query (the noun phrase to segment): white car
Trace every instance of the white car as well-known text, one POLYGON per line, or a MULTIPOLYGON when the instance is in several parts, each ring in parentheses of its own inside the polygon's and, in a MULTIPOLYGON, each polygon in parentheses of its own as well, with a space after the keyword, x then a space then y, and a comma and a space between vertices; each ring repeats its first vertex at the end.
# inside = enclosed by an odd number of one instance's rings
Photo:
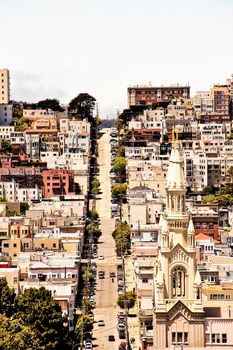
POLYGON ((91 344, 87 344, 86 346, 85 344, 85 350, 92 350, 93 349, 91 344))
POLYGON ((104 258, 104 256, 100 255, 98 258, 98 260, 103 260, 104 258))

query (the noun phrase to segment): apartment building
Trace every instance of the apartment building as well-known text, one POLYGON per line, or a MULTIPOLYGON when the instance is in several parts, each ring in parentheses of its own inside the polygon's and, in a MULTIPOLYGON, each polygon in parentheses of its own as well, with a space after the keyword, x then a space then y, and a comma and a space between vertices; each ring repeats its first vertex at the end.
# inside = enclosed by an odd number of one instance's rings
POLYGON ((75 216, 81 218, 86 217, 86 199, 84 195, 80 194, 81 195, 69 196, 63 195, 62 197, 60 196, 56 196, 48 198, 47 199, 37 203, 32 203, 31 207, 33 210, 46 212, 48 214, 46 215, 51 215, 65 217, 71 217, 75 216))
POLYGON ((35 134, 27 133, 27 131, 26 130, 25 137, 25 148, 26 154, 30 156, 31 159, 39 159, 40 157, 40 136, 39 134, 35 134))
POLYGON ((166 174, 164 166, 163 161, 159 160, 159 161, 136 159, 127 159, 127 172, 128 188, 131 189, 138 186, 145 186, 152 189, 158 193, 163 196, 165 195, 165 184, 166 174))
POLYGON ((187 186, 190 186, 191 189, 195 191, 202 191, 202 189, 208 185, 208 166, 207 159, 205 153, 201 150, 186 150, 188 151, 184 151, 184 172, 187 186))
POLYGON ((219 141, 225 140, 226 136, 229 136, 231 132, 231 123, 229 122, 227 122, 223 124, 217 123, 201 124, 203 123, 198 124, 198 128, 200 137, 201 140, 212 141, 212 140, 215 141, 221 142, 219 141))
POLYGON ((225 85, 214 85, 212 89, 211 90, 213 101, 213 109, 215 113, 218 113, 224 115, 229 115, 230 113, 230 101, 229 88, 227 84, 225 85))
POLYGON ((193 107, 197 116, 199 116, 202 114, 206 114, 213 113, 214 111, 214 104, 213 97, 211 91, 198 91, 193 98, 193 107))
MULTIPOLYGON (((0 104, 0 125, 3 126, 7 126, 11 125, 12 121, 12 105, 6 104, 0 104)), ((1 99, 1 94, 0 97, 1 99)))
POLYGON ((17 167, 11 167, 11 164, 6 164, 5 162, 0 169, 0 180, 4 182, 11 182, 14 178, 15 182, 19 185, 19 188, 36 188, 36 186, 41 189, 42 183, 42 178, 41 171, 40 167, 21 167, 23 168, 17 167))
POLYGON ((27 133, 48 134, 56 134, 58 130, 57 129, 57 118, 56 113, 51 110, 32 110, 24 109, 23 112, 23 117, 24 117, 28 120, 29 128, 27 129, 27 133))
POLYGON ((66 195, 73 195, 75 194, 74 189, 74 172, 71 170, 49 169, 51 170, 43 170, 42 173, 43 189, 42 187, 43 193, 43 197, 45 198, 49 198, 53 196, 66 195))
POLYGON ((132 147, 125 147, 125 157, 128 159, 133 159, 150 160, 159 160, 160 154, 160 144, 158 143, 149 143, 147 147, 136 147, 138 146, 132 147))
POLYGON ((0 126, 0 134, 2 139, 6 139, 10 140, 11 134, 13 131, 14 133, 14 126, 0 126))
POLYGON ((172 100, 170 104, 167 107, 167 113, 165 117, 167 118, 170 117, 177 119, 189 119, 194 120, 196 116, 195 115, 192 103, 191 104, 192 100, 191 99, 189 104, 188 102, 188 99, 183 100, 175 99, 177 100, 172 100))
POLYGON ((90 136, 90 131, 91 127, 89 122, 86 119, 82 120, 77 120, 73 119, 71 120, 67 118, 61 118, 60 121, 60 132, 65 132, 71 131, 74 133, 81 134, 85 134, 88 136, 90 136))
POLYGON ((68 317, 69 321, 69 330, 72 331, 74 319, 75 301, 77 290, 77 285, 79 277, 79 258, 77 258, 75 253, 71 254, 72 253, 46 252, 38 252, 33 254, 24 252, 19 254, 18 260, 18 264, 21 269, 21 272, 19 285, 22 292, 28 288, 39 288, 42 286, 51 291, 53 298, 58 301, 62 309, 63 315, 68 317))
POLYGON ((2 254, 2 250, 3 244, 9 237, 9 232, 10 222, 9 218, 2 216, 4 217, 0 217, 0 254, 2 254))
POLYGON ((127 90, 128 94, 128 107, 136 105, 150 105, 153 103, 161 102, 165 102, 169 103, 172 99, 179 98, 190 98, 190 86, 180 86, 179 84, 167 86, 162 86, 158 87, 151 85, 138 85, 130 87, 129 86, 127 90))
POLYGON ((8 69, 6 68, 2 68, 4 69, 0 69, 0 105, 8 105, 10 100, 10 74, 8 69))

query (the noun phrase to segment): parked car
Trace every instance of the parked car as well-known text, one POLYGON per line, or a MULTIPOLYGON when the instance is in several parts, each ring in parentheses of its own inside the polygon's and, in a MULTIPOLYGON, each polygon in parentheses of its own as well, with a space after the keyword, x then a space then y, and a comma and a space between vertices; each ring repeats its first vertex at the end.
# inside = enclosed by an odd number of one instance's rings
POLYGON ((98 258, 98 260, 103 260, 104 258, 104 256, 100 255, 98 258))
POLYGON ((116 277, 116 273, 114 272, 110 272, 109 276, 111 277, 109 278, 113 278, 116 277))
POLYGON ((115 341, 115 339, 114 335, 109 335, 108 337, 108 341, 115 341))
POLYGON ((124 285, 124 284, 123 280, 118 280, 118 287, 123 287, 124 285))
POLYGON ((126 335, 124 330, 119 330, 118 335, 119 335, 119 339, 126 339, 126 335))
POLYGON ((125 324, 118 324, 117 329, 118 327, 118 331, 125 331, 125 324))
POLYGON ((104 279, 105 277, 105 272, 103 271, 99 271, 98 273, 99 279, 104 279))
POLYGON ((85 346, 91 346, 92 348, 92 340, 90 339, 86 339, 84 342, 85 346))
POLYGON ((126 350, 126 343, 125 342, 121 342, 121 344, 119 346, 118 350, 126 350))
POLYGON ((105 326, 105 324, 104 320, 99 320, 98 322, 98 326, 105 326))

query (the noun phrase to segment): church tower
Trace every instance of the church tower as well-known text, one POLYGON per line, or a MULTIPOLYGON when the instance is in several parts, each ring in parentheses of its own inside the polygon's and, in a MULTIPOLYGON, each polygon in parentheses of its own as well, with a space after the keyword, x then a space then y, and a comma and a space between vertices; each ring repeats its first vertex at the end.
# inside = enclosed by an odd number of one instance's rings
POLYGON ((196 268, 195 235, 193 222, 186 210, 186 190, 183 165, 178 139, 173 142, 167 175, 166 192, 167 201, 166 204, 166 210, 161 214, 159 236, 158 270, 154 280, 154 314, 153 318, 154 338, 154 349, 162 349, 169 348, 173 345, 182 345, 184 349, 191 347, 204 347, 204 315, 202 302, 201 283, 200 275, 196 268))

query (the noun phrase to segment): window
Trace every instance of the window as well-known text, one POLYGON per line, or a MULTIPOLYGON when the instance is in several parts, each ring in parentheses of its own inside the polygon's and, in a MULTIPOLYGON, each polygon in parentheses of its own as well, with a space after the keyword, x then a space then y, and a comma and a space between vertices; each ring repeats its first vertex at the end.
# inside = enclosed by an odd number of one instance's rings
POLYGON ((212 338, 212 343, 220 343, 220 334, 212 334, 211 340, 212 338))
POLYGON ((182 267, 177 267, 173 269, 172 274, 172 297, 176 297, 185 296, 185 269, 182 267))
POLYGON ((182 343, 183 341, 183 333, 182 332, 178 332, 177 335, 177 341, 178 343, 182 343))
POLYGON ((176 344, 176 333, 174 332, 172 332, 172 343, 175 344, 176 344))
POLYGON ((172 344, 188 344, 188 332, 172 332, 172 344))
POLYGON ((227 343, 227 334, 222 334, 222 343, 227 343))
POLYGON ((143 278, 142 281, 142 283, 148 283, 148 278, 143 278))
POLYGON ((17 246, 16 242, 15 244, 14 242, 13 247, 16 248, 17 246))

